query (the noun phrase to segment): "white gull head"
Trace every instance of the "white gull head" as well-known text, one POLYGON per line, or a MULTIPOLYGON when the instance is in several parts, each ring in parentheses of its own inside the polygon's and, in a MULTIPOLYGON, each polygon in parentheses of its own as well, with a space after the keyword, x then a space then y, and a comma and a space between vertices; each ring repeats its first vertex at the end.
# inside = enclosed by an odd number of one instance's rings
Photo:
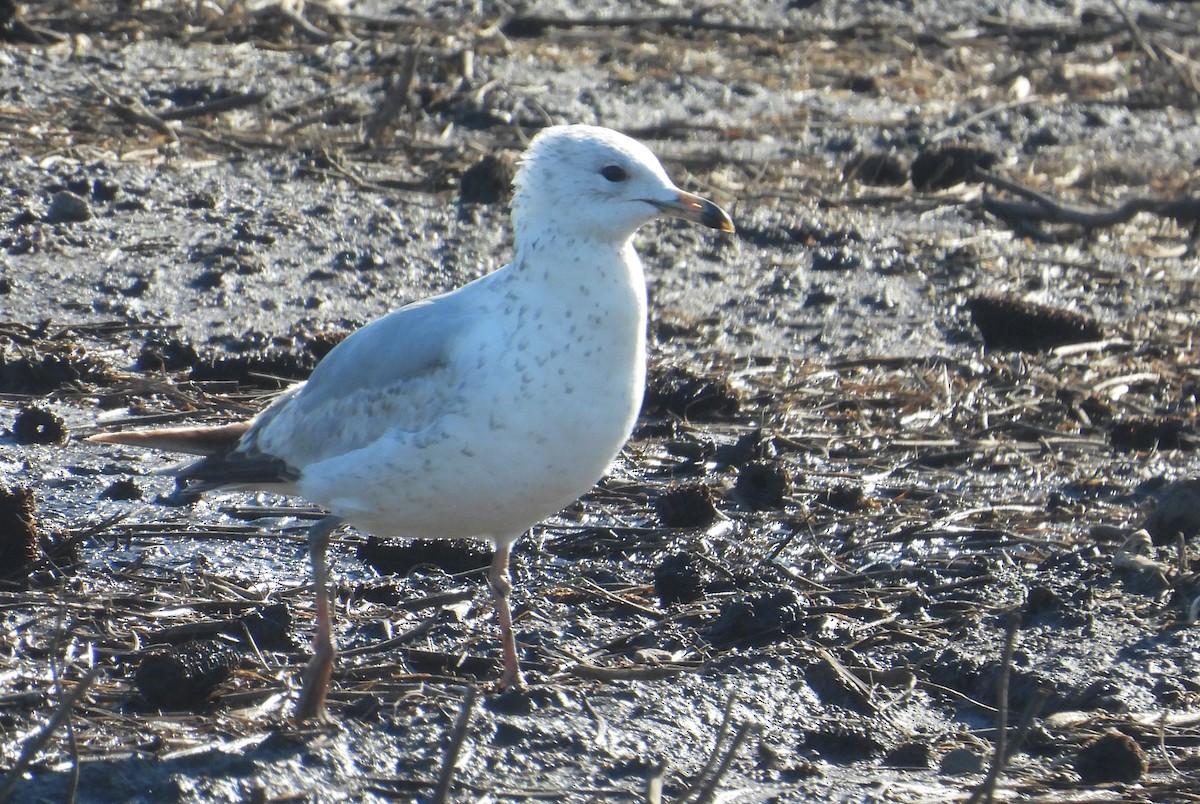
POLYGON ((655 155, 642 143, 609 129, 585 125, 570 125, 545 128, 532 140, 514 181, 513 222, 518 249, 545 232, 569 233, 573 239, 623 245, 641 225, 664 213, 728 232, 734 229, 727 215, 711 202, 682 191, 673 184, 655 155))

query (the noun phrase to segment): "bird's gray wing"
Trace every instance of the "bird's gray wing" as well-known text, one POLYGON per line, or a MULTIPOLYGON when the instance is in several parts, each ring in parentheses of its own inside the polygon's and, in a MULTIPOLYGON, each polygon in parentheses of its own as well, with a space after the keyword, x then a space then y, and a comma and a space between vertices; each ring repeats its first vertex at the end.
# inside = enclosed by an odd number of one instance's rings
POLYGON ((359 329, 328 353, 305 382, 289 390, 258 415, 232 452, 210 456, 185 468, 179 475, 202 486, 287 484, 297 479, 304 466, 366 446, 391 430, 423 431, 453 408, 463 379, 452 357, 455 345, 480 319, 472 295, 462 292, 478 285, 478 281, 455 292, 408 305, 359 329))
POLYGON ((453 358, 455 346, 476 321, 471 306, 459 303, 461 296, 457 293, 407 306, 358 330, 327 354, 295 396, 269 408, 242 441, 246 447, 282 458, 296 467, 363 447, 394 428, 420 432, 443 414, 462 381, 453 358))

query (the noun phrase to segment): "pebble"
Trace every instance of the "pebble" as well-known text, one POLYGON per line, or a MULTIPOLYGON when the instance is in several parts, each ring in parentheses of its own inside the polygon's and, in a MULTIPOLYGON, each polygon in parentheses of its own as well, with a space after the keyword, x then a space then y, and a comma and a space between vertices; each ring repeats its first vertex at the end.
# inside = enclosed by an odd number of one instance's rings
POLYGON ((51 199, 49 207, 43 219, 47 223, 55 224, 62 223, 76 223, 86 221, 93 217, 92 210, 86 199, 72 192, 64 190, 55 193, 51 199))

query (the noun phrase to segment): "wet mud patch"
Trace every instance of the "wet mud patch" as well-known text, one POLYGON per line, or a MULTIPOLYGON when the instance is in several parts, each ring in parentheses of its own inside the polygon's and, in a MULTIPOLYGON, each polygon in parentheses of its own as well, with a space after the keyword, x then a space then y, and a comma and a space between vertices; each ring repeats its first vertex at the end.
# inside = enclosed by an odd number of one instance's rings
POLYGON ((445 6, 408 12, 378 5, 233 8, 168 3, 154 7, 22 5, 5 22, 6 160, 0 185, 0 474, 6 487, 36 490, 36 582, 4 580, 1 719, 20 738, 0 751, 21 800, 63 799, 78 764, 81 800, 256 800, 292 796, 434 798, 442 778, 454 797, 644 800, 729 796, 746 800, 944 800, 994 785, 998 796, 1052 800, 1065 794, 1182 801, 1197 788, 1196 582, 1196 412, 1195 83, 1184 54, 1195 52, 1195 4, 1136 2, 1069 13, 1059 4, 1015 4, 1002 19, 969 3, 919 7, 828 1, 665 16, 662 7, 487 9, 485 25, 445 6), (516 629, 529 685, 513 695, 490 692, 499 657, 478 552, 458 562, 451 544, 402 549, 401 574, 379 577, 364 534, 346 533, 334 544, 339 660, 331 701, 338 727, 303 730, 286 719, 313 625, 302 531, 313 513, 264 495, 166 506, 170 482, 152 473, 172 459, 80 444, 99 425, 229 420, 251 414, 288 381, 302 379, 343 333, 400 304, 457 286, 507 261, 506 179, 525 138, 547 121, 602 121, 649 141, 673 177, 731 207, 739 233, 718 240, 664 223, 638 233, 654 310, 650 387, 634 439, 603 483, 516 547, 516 629), (205 654, 167 680, 173 693, 191 676, 206 682, 152 715, 136 669, 151 649, 175 656, 200 643, 205 654), (22 407, 50 412, 67 431, 66 442, 16 439, 11 428, 22 407), (1007 761, 992 778, 1000 711, 1007 713, 1007 761), (78 561, 50 561, 45 534, 78 551, 78 561), (21 759, 57 712, 70 713, 74 742, 61 723, 21 759), (1001 299, 984 326, 973 316, 978 299, 1001 299))

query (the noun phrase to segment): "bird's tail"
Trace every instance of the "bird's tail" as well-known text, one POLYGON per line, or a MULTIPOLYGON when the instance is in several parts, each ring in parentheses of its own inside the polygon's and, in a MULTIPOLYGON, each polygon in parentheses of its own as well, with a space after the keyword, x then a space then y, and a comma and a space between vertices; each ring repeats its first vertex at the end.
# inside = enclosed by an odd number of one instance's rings
POLYGON ((155 473, 175 477, 179 484, 175 499, 186 501, 205 491, 220 488, 238 488, 272 490, 289 493, 290 485, 299 478, 299 473, 280 458, 260 452, 240 442, 251 427, 251 421, 218 426, 197 426, 118 432, 94 435, 86 439, 91 442, 136 446, 165 451, 179 452, 202 456, 199 460, 172 465, 155 473))

